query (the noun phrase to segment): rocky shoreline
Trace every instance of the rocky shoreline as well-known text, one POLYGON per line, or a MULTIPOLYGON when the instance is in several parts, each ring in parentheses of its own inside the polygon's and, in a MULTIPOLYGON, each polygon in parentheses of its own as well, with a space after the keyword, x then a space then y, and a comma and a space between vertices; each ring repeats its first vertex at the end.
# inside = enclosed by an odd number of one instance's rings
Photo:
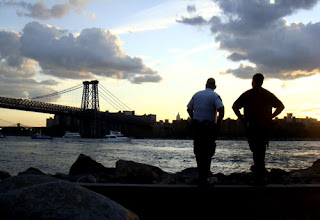
MULTIPOLYGON (((44 175, 71 182, 88 183, 110 183, 143 184, 196 184, 197 176, 197 168, 188 168, 176 173, 168 173, 157 167, 151 165, 134 162, 135 161, 117 160, 115 167, 110 168, 102 165, 102 164, 81 153, 77 159, 71 167, 68 174, 61 173, 57 173, 53 175, 44 173, 36 168, 30 168, 25 171, 18 174, 18 176, 23 175, 44 175)), ((288 172, 280 169, 272 169, 267 173, 268 180, 267 184, 316 184, 320 183, 320 159, 319 159, 313 163, 312 166, 306 169, 293 170, 288 172)), ((233 173, 229 175, 225 175, 220 173, 214 175, 218 181, 216 184, 226 185, 249 184, 253 184, 253 176, 252 172, 244 172, 242 173, 233 173)), ((0 171, 0 180, 3 180, 12 176, 7 171, 0 171)))
MULTIPOLYGON (((320 215, 315 207, 319 202, 320 188, 315 185, 309 185, 313 187, 290 187, 285 189, 281 187, 247 187, 242 184, 253 184, 253 174, 249 172, 226 175, 220 173, 213 175, 219 180, 216 184, 222 187, 212 187, 204 189, 192 186, 188 187, 188 184, 196 185, 198 173, 196 168, 188 168, 176 173, 168 173, 157 167, 131 161, 119 160, 113 168, 106 167, 88 156, 80 154, 70 169, 68 174, 58 173, 53 175, 44 173, 36 168, 30 168, 12 177, 8 172, 0 171, 0 219, 125 219, 129 220, 146 219, 189 219, 191 215, 194 219, 198 219, 201 213, 208 217, 214 207, 215 216, 221 216, 225 219, 243 218, 248 219, 261 219, 261 213, 264 213, 266 205, 271 210, 269 219, 305 219, 304 217, 310 216, 314 219, 319 219, 320 215), (95 183, 117 183, 107 185, 93 184, 95 183), (299 211, 287 214, 289 209, 299 211), (258 212, 248 212, 248 207, 258 212), (150 186, 143 187, 143 184, 155 184, 150 186), (237 211, 230 212, 230 208, 237 211), (276 217, 271 213, 277 213, 276 217), (230 189, 229 185, 234 185, 230 189)), ((294 170, 289 172, 278 169, 273 169, 268 172, 268 184, 319 184, 320 180, 320 158, 307 169, 294 170)))

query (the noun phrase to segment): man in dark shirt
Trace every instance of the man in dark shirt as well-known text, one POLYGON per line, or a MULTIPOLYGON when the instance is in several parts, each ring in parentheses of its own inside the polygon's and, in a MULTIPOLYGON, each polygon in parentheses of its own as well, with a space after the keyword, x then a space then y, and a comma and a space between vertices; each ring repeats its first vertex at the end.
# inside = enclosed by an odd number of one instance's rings
POLYGON ((262 87, 264 76, 260 73, 258 73, 253 76, 252 83, 253 88, 249 90, 244 93, 237 99, 233 105, 233 109, 235 113, 242 122, 247 132, 247 136, 249 144, 250 149, 253 153, 254 166, 251 168, 255 175, 255 180, 256 184, 265 184, 265 176, 266 172, 265 165, 265 152, 268 145, 269 139, 268 134, 272 123, 272 119, 281 113, 284 108, 284 106, 280 100, 272 93, 262 87), (239 110, 244 107, 244 115, 242 115, 239 110), (273 113, 272 108, 277 108, 273 113))

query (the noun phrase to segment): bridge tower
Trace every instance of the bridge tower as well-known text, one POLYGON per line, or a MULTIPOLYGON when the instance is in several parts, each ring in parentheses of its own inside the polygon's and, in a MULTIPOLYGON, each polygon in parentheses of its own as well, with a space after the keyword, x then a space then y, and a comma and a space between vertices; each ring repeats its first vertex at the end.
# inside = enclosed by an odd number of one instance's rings
POLYGON ((94 138, 100 137, 102 136, 100 126, 99 107, 99 103, 98 86, 99 82, 98 80, 94 80, 92 81, 84 81, 83 84, 83 93, 81 107, 82 113, 81 111, 80 128, 80 133, 81 137, 94 138))
POLYGON ((99 102, 98 89, 98 85, 99 81, 97 80, 93 80, 95 81, 84 81, 83 84, 83 93, 81 107, 82 111, 89 110, 89 109, 92 110, 99 111, 99 102))

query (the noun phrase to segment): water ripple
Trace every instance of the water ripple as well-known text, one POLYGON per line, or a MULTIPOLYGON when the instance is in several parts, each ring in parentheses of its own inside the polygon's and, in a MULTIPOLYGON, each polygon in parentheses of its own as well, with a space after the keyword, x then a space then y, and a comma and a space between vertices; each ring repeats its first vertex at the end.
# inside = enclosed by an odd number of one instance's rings
MULTIPOLYGON (((56 138, 52 140, 33 140, 28 137, 8 137, 0 141, 0 170, 4 170, 9 172, 13 175, 25 170, 30 167, 35 167, 46 173, 55 173, 59 172, 68 173, 71 166, 78 157, 80 153, 86 154, 107 167, 114 167, 117 160, 121 159, 134 161, 153 165, 172 173, 177 172, 189 167, 195 167, 196 163, 193 151, 193 141, 189 140, 134 140, 130 143, 117 143, 106 142, 100 139, 70 139, 56 138)), ((320 145, 320 141, 272 141, 267 151, 266 158, 266 164, 267 168, 277 168, 288 170, 306 168, 310 166, 319 157, 320 145)), ((212 159, 212 164, 211 171, 215 173, 219 173, 229 174, 235 172, 247 172, 252 164, 252 154, 246 141, 217 141, 217 146, 216 153, 212 159)))

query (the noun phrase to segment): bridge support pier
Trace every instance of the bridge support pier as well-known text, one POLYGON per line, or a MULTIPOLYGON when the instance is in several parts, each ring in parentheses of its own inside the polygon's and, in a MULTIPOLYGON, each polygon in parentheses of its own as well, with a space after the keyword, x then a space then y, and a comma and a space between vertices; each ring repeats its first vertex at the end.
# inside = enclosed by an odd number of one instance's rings
POLYGON ((80 134, 82 138, 99 138, 104 136, 103 132, 101 128, 100 122, 100 118, 97 113, 98 112, 94 112, 94 110, 85 110, 87 111, 83 111, 80 115, 80 134))
POLYGON ((83 91, 82 102, 81 107, 82 111, 80 114, 80 133, 81 137, 92 138, 97 138, 102 137, 101 127, 100 124, 99 106, 98 85, 99 81, 95 80, 93 81, 84 81, 83 84, 83 91))

